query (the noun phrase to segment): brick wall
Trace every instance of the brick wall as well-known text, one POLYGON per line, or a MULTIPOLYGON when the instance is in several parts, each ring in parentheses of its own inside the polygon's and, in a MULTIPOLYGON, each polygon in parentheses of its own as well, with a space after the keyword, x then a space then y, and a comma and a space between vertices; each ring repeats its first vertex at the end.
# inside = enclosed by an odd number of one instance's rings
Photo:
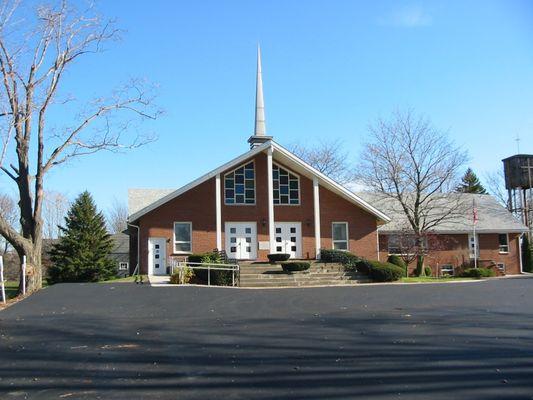
MULTIPOLYGON (((148 237, 162 237, 167 239, 167 255, 173 255, 173 221, 193 222, 192 246, 195 253, 211 251, 216 247, 215 177, 198 186, 141 217, 139 222, 141 238, 140 242, 141 272, 147 273, 148 237)), ((364 257, 376 259, 376 221, 375 217, 344 199, 321 187, 320 198, 322 247, 331 248, 331 222, 336 221, 349 222, 349 250, 364 257)), ((222 204, 221 208, 222 224, 222 246, 225 247, 225 222, 256 222, 257 227, 258 241, 268 241, 268 214, 267 155, 262 153, 255 156, 256 186, 256 205, 224 205, 224 175, 227 171, 221 173, 221 182, 222 204)), ((315 258, 316 253, 315 244, 313 190, 312 180, 300 175, 300 205, 275 205, 274 210, 275 222, 300 222, 302 229, 302 258, 315 258)), ((269 250, 258 250, 258 259, 265 260, 269 250)), ((135 239, 131 239, 130 248, 135 252, 135 239)), ((136 265, 133 259, 137 256, 132 254, 132 264, 136 265)), ((243 164, 252 160, 248 159, 243 164)))
MULTIPOLYGON (((437 265, 450 264, 457 267, 470 262, 468 243, 468 234, 456 234, 438 235, 438 243, 429 246, 434 248, 428 252, 425 263, 431 267, 435 276, 437 271, 437 265)), ((503 254, 499 252, 498 234, 479 234, 479 259, 485 261, 493 261, 496 263, 504 263, 506 268, 506 274, 511 275, 520 273, 519 257, 519 245, 518 234, 509 234, 509 253, 503 254)), ((385 261, 388 256, 388 235, 384 234, 380 234, 380 260, 385 261)), ((410 263, 410 272, 414 271, 415 263, 410 263)))

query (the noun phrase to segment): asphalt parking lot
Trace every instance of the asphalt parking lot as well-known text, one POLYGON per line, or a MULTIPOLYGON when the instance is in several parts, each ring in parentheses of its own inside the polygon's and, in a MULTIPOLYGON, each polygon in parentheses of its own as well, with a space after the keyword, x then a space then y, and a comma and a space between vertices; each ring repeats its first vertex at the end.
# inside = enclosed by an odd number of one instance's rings
POLYGON ((188 287, 156 288, 131 284, 63 284, 49 287, 0 313, 0 398, 61 399, 129 398, 207 399, 218 398, 243 399, 391 399, 533 399, 533 279, 522 278, 435 285, 398 285, 262 290, 188 287))

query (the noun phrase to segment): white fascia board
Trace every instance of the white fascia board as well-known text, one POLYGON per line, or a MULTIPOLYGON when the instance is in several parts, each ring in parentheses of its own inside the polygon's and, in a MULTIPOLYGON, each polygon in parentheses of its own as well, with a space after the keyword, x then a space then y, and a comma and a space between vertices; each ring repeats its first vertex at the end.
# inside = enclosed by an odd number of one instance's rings
POLYGON ((206 174, 171 193, 152 203, 128 217, 128 221, 133 222, 147 213, 188 191, 210 179, 216 177, 216 175, 235 166, 260 153, 267 149, 272 145, 270 141, 268 141, 252 149, 217 168, 207 173, 206 174))
MULTIPOLYGON (((528 231, 528 228, 518 229, 506 229, 504 228, 496 230, 492 229, 480 229, 476 228, 476 234, 492 234, 515 233, 523 233, 528 231)), ((473 230, 457 229, 459 230, 445 230, 429 231, 430 234, 436 235, 459 234, 469 234, 473 233, 473 230)), ((388 235, 401 234, 405 234, 407 231, 391 230, 387 231, 382 228, 379 230, 379 234, 388 235)))
POLYGON ((276 142, 272 141, 272 145, 275 151, 274 153, 274 157, 277 150, 303 169, 308 171, 312 175, 317 177, 324 184, 338 193, 342 195, 348 200, 369 212, 385 222, 390 222, 391 220, 387 215, 375 208, 355 194, 319 171, 284 148, 276 142))

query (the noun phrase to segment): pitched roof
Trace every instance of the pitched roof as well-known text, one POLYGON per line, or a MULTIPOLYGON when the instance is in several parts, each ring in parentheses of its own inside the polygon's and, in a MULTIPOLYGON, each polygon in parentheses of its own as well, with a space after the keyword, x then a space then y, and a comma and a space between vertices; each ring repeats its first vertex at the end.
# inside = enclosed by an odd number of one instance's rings
POLYGON ((284 163, 288 167, 294 169, 294 172, 300 173, 310 178, 318 178, 320 185, 334 192, 340 196, 364 209, 375 216, 382 221, 386 222, 391 220, 388 216, 367 202, 357 195, 320 172, 272 140, 269 140, 226 163, 184 186, 176 190, 168 192, 168 191, 156 189, 133 189, 128 191, 129 219, 131 223, 143 215, 155 209, 191 189, 225 171, 266 150, 271 147, 273 150, 273 158, 284 163))
MULTIPOLYGON (((528 229, 493 197, 485 194, 454 193, 452 202, 460 205, 453 217, 436 226, 432 231, 438 233, 470 233, 473 229, 473 200, 475 199, 478 217, 478 221, 476 225, 476 231, 482 233, 491 233, 524 232, 528 229)), ((402 231, 408 227, 408 222, 399 202, 395 199, 371 192, 361 192, 360 196, 385 212, 391 217, 392 221, 380 227, 380 232, 389 233, 402 231)), ((435 195, 434 200, 434 206, 430 218, 435 218, 448 210, 449 196, 435 195)))

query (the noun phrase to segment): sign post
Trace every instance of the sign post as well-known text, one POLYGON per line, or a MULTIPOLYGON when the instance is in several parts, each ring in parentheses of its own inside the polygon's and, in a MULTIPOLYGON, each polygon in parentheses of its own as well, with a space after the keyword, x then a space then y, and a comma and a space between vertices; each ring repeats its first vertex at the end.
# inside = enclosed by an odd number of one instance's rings
POLYGON ((25 254, 22 258, 22 290, 24 296, 26 293, 26 257, 25 254))
POLYGON ((4 271, 3 258, 4 257, 0 256, 0 281, 1 291, 2 301, 5 305, 6 301, 5 287, 4 278, 4 271))

